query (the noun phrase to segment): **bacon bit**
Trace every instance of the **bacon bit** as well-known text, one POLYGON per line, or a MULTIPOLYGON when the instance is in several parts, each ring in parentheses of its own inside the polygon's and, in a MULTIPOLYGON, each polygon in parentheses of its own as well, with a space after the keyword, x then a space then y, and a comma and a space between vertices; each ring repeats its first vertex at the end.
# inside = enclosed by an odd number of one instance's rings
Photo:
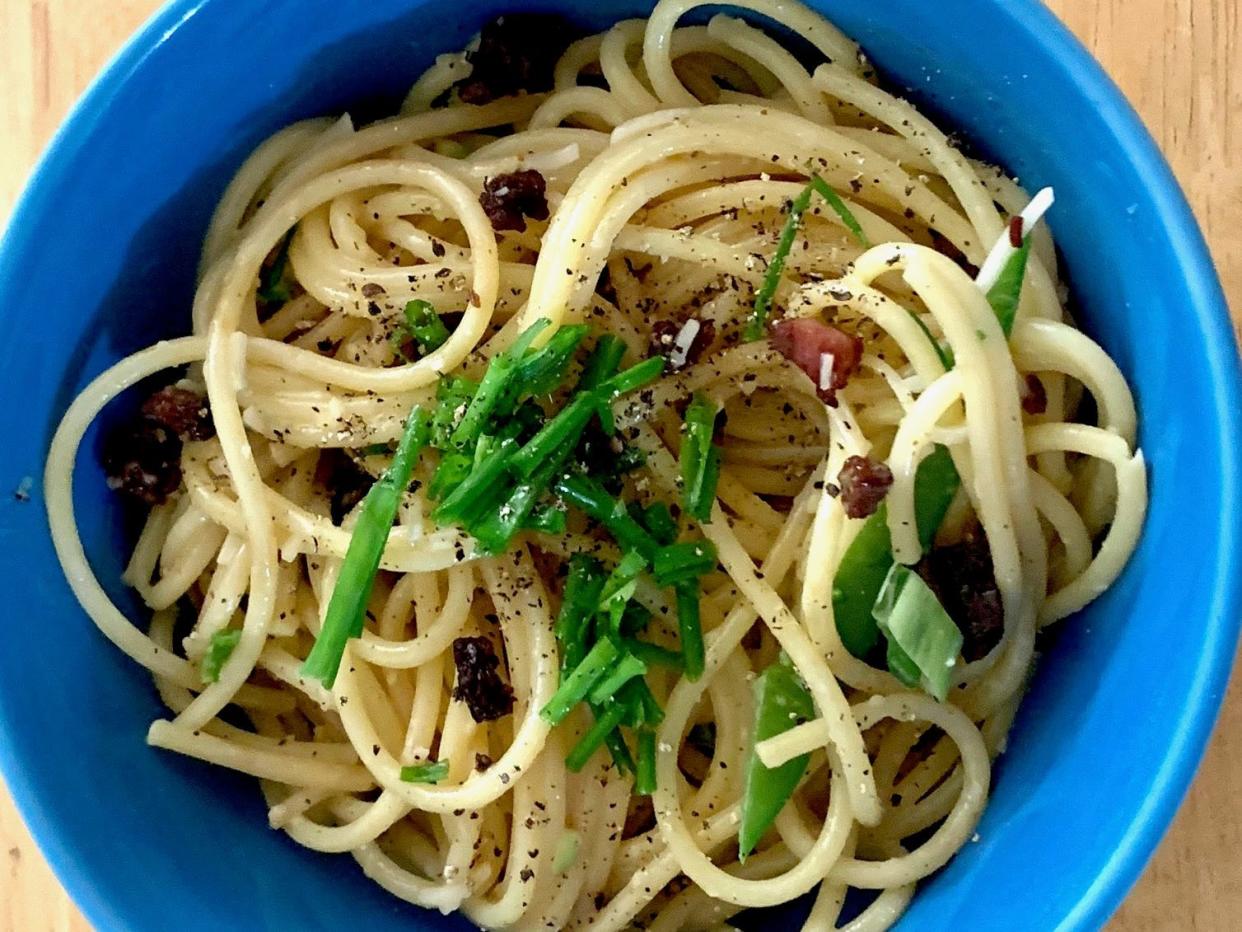
POLYGON ((846 387, 849 379, 857 370, 863 353, 863 344, 861 339, 815 319, 805 318, 792 318, 777 322, 771 330, 771 342, 774 348, 801 369, 815 384, 818 396, 829 406, 836 407, 836 392, 846 387), (832 359, 831 380, 822 371, 826 356, 832 359))
POLYGON ((1016 249, 1022 247, 1024 232, 1024 218, 1020 215, 1015 215, 1010 219, 1008 228, 1010 245, 1016 249))
POLYGON ((845 462, 837 478, 841 501, 847 516, 853 519, 866 518, 873 514, 886 496, 893 482, 893 475, 887 465, 863 456, 851 456, 845 462))
POLYGON ((495 230, 512 230, 520 232, 526 229, 525 217, 540 220, 548 219, 549 210, 546 198, 546 180, 537 170, 527 169, 512 173, 499 175, 485 181, 484 189, 479 198, 480 204, 495 230))
POLYGON ((1021 403, 1024 411, 1031 415, 1041 415, 1047 411, 1047 395, 1045 387, 1039 377, 1033 374, 1027 374, 1025 378, 1025 390, 1022 396, 1021 403))
POLYGON ((482 753, 475 753, 475 769, 481 772, 490 768, 494 764, 493 760, 488 754, 482 753))
POLYGON ((103 453, 107 485, 111 489, 150 506, 161 504, 180 486, 182 475, 180 465, 181 441, 173 431, 148 417, 141 417, 124 425, 110 436, 103 453))
POLYGON ((199 441, 209 439, 216 434, 207 398, 196 392, 175 386, 167 386, 150 396, 143 404, 141 409, 142 415, 171 430, 183 441, 199 441))
POLYGON ((457 674, 457 683, 453 691, 453 699, 467 703, 472 718, 478 723, 496 720, 510 713, 514 705, 513 689, 502 680, 497 671, 500 662, 489 639, 485 637, 464 637, 453 640, 453 656, 457 674))
POLYGON ((711 321, 692 318, 680 327, 672 321, 665 320, 657 321, 652 325, 651 355, 661 355, 667 358, 669 371, 676 371, 698 362, 716 338, 716 328, 711 321), (692 334, 687 344, 685 339, 688 333, 692 334))
POLYGON ((981 528, 965 536, 960 543, 934 549, 915 567, 961 630, 964 638, 962 654, 969 663, 988 655, 1000 642, 1004 629, 1003 604, 995 578, 989 545, 981 528))
POLYGON ((568 21, 559 15, 542 13, 520 13, 502 15, 482 27, 478 48, 466 54, 472 66, 471 74, 456 85, 460 99, 465 103, 482 104, 523 91, 532 92, 552 89, 554 67, 569 42, 577 38, 579 33, 568 21))

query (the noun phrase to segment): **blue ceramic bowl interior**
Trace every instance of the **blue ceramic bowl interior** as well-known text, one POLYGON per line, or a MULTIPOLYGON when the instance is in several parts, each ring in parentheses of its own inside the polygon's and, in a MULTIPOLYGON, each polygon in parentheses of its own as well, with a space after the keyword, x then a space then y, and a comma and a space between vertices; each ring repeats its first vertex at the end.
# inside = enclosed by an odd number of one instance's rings
MULTIPOLYGON (((39 842, 74 897, 99 929, 387 930, 466 928, 465 922, 420 912, 375 888, 349 858, 310 854, 269 828, 254 781, 144 746, 145 728, 162 710, 147 677, 102 638, 74 602, 51 550, 38 483, 51 433, 71 397, 105 366, 143 345, 187 330, 198 248, 213 204, 245 155, 266 135, 294 119, 352 108, 357 113, 390 113, 401 93, 437 52, 459 48, 487 17, 514 8, 561 9, 593 28, 644 11, 636 1, 487 0, 466 5, 435 0, 266 0, 262 3, 175 0, 135 38, 82 101, 38 169, 0 249, 0 369, 5 375, 0 417, 0 528, 3 649, 0 653, 0 756, 9 786, 39 842), (6 494, 35 476, 31 502, 6 494)), ((1228 673, 1239 619, 1238 366, 1224 303, 1204 245, 1170 172, 1118 91, 1052 16, 1032 0, 943 0, 937 3, 815 2, 864 46, 888 76, 1034 188, 1054 184, 1059 198, 1052 220, 1086 329, 1118 360, 1137 391, 1151 476, 1151 510, 1142 544, 1116 587, 1064 627, 1042 663, 998 771, 994 797, 973 843, 918 894, 901 929, 1084 929, 1098 927, 1133 882, 1173 814, 1206 741, 1228 673)), ((96 432, 88 438, 76 493, 83 537, 99 573, 122 605, 138 608, 118 584, 128 523, 102 485, 96 432)))

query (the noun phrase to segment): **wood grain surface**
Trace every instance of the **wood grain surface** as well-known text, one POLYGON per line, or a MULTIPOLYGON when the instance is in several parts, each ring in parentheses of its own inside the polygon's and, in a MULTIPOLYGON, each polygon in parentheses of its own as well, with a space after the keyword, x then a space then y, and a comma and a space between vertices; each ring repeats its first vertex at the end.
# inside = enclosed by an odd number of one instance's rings
MULTIPOLYGON (((1242 0, 1050 0, 1050 5, 1095 54, 1133 102, 1169 157, 1206 231, 1234 310, 1235 327, 1242 333, 1242 63, 1242 0)), ((158 0, 0 0, 0 221, 8 215, 29 170, 71 104, 119 46, 158 5, 158 0)), ((1154 932, 1173 929, 1212 932, 1242 928, 1242 808, 1236 791, 1242 784, 1242 687, 1235 681, 1199 775, 1172 828, 1143 877, 1108 928, 1114 932, 1154 932)), ((52 875, 0 787, 0 932, 63 932, 89 929, 52 875)))

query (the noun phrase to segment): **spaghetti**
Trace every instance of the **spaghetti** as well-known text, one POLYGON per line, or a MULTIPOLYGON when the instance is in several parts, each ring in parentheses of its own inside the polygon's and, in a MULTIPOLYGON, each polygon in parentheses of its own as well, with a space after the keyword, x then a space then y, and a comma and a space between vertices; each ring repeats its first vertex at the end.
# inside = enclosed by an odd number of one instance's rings
MULTIPOLYGON (((413 86, 398 117, 356 128, 348 117, 301 121, 257 148, 224 193, 205 240, 191 335, 143 349, 98 377, 69 408, 51 446, 45 480, 53 541, 75 595, 106 636, 151 673, 171 716, 150 726, 148 743, 259 777, 273 826, 314 851, 348 853, 388 892, 422 907, 463 912, 482 928, 712 929, 743 909, 780 904, 816 890, 807 929, 836 927, 849 889, 877 894, 847 928, 885 929, 974 832, 1043 627, 1077 611, 1111 585, 1137 543, 1147 496, 1134 402, 1117 365, 1069 320, 1051 236, 1039 222, 1051 192, 1032 201, 998 169, 965 157, 926 116, 880 88, 859 49, 824 19, 791 2, 748 0, 735 4, 776 21, 816 50, 812 67, 769 34, 729 14, 679 27, 696 0, 660 0, 648 20, 625 20, 548 58, 522 48, 528 86, 490 87, 508 73, 489 64, 506 27, 490 27, 471 51, 441 57, 413 86), (107 402, 144 379, 188 366, 167 401, 205 396, 214 430, 171 441, 172 483, 157 495, 124 576, 154 612, 144 632, 111 603, 91 571, 73 519, 72 474, 81 437, 107 402), (512 533, 469 531, 485 497, 540 473, 535 452, 478 482, 452 521, 447 462, 459 455, 463 476, 536 441, 499 421, 481 439, 461 425, 482 411, 487 373, 541 359, 567 345, 563 375, 523 402, 520 384, 500 406, 546 430, 577 402, 585 415, 565 450, 541 453, 570 471, 547 480, 545 505, 512 533), (327 630, 378 493, 350 498, 343 479, 396 484, 352 632, 325 677, 306 659, 327 630), (668 360, 657 380, 609 395, 578 370, 577 340, 630 367, 659 353, 668 360), (590 679, 563 622, 579 600, 595 626, 599 679, 590 679), (448 416, 449 440, 417 438, 414 411, 448 416), (927 470, 940 471, 940 511, 929 525, 927 470), (617 698, 640 685, 649 699, 632 720, 617 698), (809 714, 764 719, 781 693, 809 714), (1095 425, 1074 420, 1084 391, 1094 399, 1095 425), (587 434, 603 447, 603 466, 585 466, 587 434), (247 713, 248 730, 220 716, 231 705, 247 713), (393 479, 408 452, 413 482, 393 479)), ((557 31, 514 17, 509 33, 528 43, 557 31)))

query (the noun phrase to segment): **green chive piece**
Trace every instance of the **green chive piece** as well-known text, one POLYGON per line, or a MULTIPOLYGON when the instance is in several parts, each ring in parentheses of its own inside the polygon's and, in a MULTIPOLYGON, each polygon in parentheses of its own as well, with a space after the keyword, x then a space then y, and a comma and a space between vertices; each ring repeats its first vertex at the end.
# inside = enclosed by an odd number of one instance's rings
POLYGON ((608 619, 610 633, 617 638, 621 632, 621 623, 629 603, 636 592, 638 576, 647 565, 646 561, 638 551, 631 551, 624 556, 607 578, 601 592, 598 612, 608 619))
POLYGON ((382 557, 402 496, 409 484, 413 468, 429 438, 428 417, 421 408, 415 407, 408 417, 402 437, 389 467, 368 492, 355 525, 326 614, 323 626, 301 670, 304 676, 318 681, 330 689, 334 683, 347 642, 361 635, 365 622, 366 609, 382 557))
POLYGON ((619 773, 634 773, 636 768, 635 762, 628 745, 619 728, 615 728, 604 737, 604 742, 619 773))
POLYGON ((226 629, 215 632, 212 636, 207 649, 203 657, 200 670, 201 678, 204 683, 214 683, 218 681, 222 668, 233 652, 240 640, 242 632, 237 629, 226 629))
POLYGON ((747 760, 738 834, 739 859, 743 861, 755 848, 793 794, 805 772, 811 756, 802 755, 775 768, 765 767, 753 746, 814 717, 814 703, 794 670, 782 663, 773 663, 753 682, 755 712, 752 749, 747 760))
POLYGON ((926 336, 935 351, 946 371, 951 370, 955 361, 951 347, 942 345, 934 336, 927 325, 919 315, 910 310, 910 315, 926 336))
POLYGON ((594 704, 599 704, 603 703, 614 695, 633 678, 646 675, 647 667, 643 661, 631 655, 624 655, 609 674, 598 682, 592 689, 589 695, 589 701, 594 704))
POLYGON ((442 319, 430 302, 420 299, 415 299, 408 302, 404 310, 406 325, 410 334, 417 346, 420 355, 426 355, 437 349, 449 339, 450 334, 442 319))
POLYGON ((513 458, 511 469, 518 476, 528 479, 550 459, 562 452, 567 456, 577 443, 599 404, 597 396, 591 393, 581 393, 545 424, 539 431, 513 458))
POLYGON ((609 494, 597 481, 584 476, 575 475, 563 477, 554 484, 553 491, 566 502, 581 510, 593 519, 603 524, 624 550, 635 551, 647 559, 653 556, 658 547, 654 539, 629 513, 625 505, 609 494))
POLYGON ((587 391, 594 390, 617 372, 626 350, 624 342, 613 334, 604 334, 599 338, 594 349, 588 359, 578 386, 580 390, 587 391))
POLYGON ((473 458, 464 453, 448 452, 443 455, 439 465, 434 473, 428 490, 430 497, 436 500, 442 500, 461 484, 470 473, 473 458))
POLYGON ((715 546, 708 540, 700 539, 664 546, 657 551, 652 562, 652 574, 658 586, 667 586, 687 580, 696 579, 713 571, 716 566, 717 555, 715 546))
POLYGON ((509 413, 507 409, 517 398, 511 387, 514 376, 530 345, 551 324, 547 318, 541 318, 522 332, 508 350, 493 357, 473 397, 449 439, 449 445, 455 449, 462 450, 473 448, 479 436, 485 432, 489 422, 494 418, 499 418, 509 413))
POLYGON ((586 656, 561 683, 558 689, 539 714, 544 720, 554 725, 559 724, 609 671, 619 655, 618 649, 611 640, 605 638, 596 642, 586 656))
MULTIPOLYGON (((622 723, 627 711, 624 703, 614 700, 594 711, 597 719, 587 732, 571 750, 566 759, 566 766, 572 772, 580 772, 594 754, 605 742, 610 734, 622 723)), ((627 746, 625 756, 629 758, 629 765, 632 770, 633 762, 627 746)), ((619 734, 620 744, 624 746, 624 740, 619 734)), ((610 749, 616 745, 610 744, 610 749)))
POLYGON ((440 450, 448 450, 450 438, 460 418, 465 412, 478 388, 478 384, 471 379, 447 377, 441 380, 437 388, 438 404, 432 418, 431 445, 440 450))
POLYGON ((719 472, 720 450, 711 442, 720 408, 712 398, 697 392, 684 415, 680 461, 682 484, 682 504, 687 512, 701 522, 710 520, 719 472))
POLYGON ((660 544, 666 546, 673 543, 678 535, 678 526, 667 504, 659 501, 642 510, 641 516, 635 517, 655 539, 660 544))
POLYGON ((560 835, 554 854, 552 866, 553 872, 558 875, 566 873, 569 869, 576 862, 580 844, 580 837, 577 832, 566 830, 560 835))
MULTIPOLYGON (((834 581, 833 602, 835 622, 843 643, 855 657, 865 660, 879 642, 879 630, 871 611, 893 562, 886 507, 883 502, 875 513, 868 518, 843 556, 834 581)), ((947 448, 938 444, 919 465, 915 479, 915 512, 920 542, 924 552, 928 550, 960 486, 960 479, 947 448)))
POLYGON ((260 271, 260 283, 257 293, 258 299, 267 304, 283 304, 290 299, 291 293, 286 277, 290 247, 296 228, 294 226, 285 236, 271 264, 260 271))
POLYGON ((871 244, 866 234, 855 216, 839 195, 817 174, 811 174, 810 183, 814 189, 835 212, 855 238, 865 248, 870 248, 871 244))
POLYGON ((895 563, 888 574, 874 606, 873 613, 880 628, 891 642, 896 644, 912 666, 902 671, 917 668, 923 688, 940 701, 946 700, 952 681, 952 676, 963 642, 963 636, 934 593, 921 577, 907 566, 895 563))
POLYGON ((987 299, 994 311, 1006 336, 1010 335, 1018 310, 1030 248, 1030 241, 1027 237, 1018 249, 1007 260, 997 280, 987 293, 987 299))
POLYGON ((432 513, 432 517, 440 524, 458 523, 468 524, 488 510, 505 491, 501 481, 506 473, 508 464, 517 448, 516 442, 508 439, 495 443, 486 437, 480 438, 475 464, 468 474, 440 503, 432 513))
POLYGON ((641 660, 649 667, 654 666, 660 666, 679 671, 684 670, 684 663, 681 654, 654 644, 631 637, 624 637, 621 642, 623 650, 641 660))
POLYGON ((789 212, 779 237, 775 253, 769 263, 762 284, 757 293, 753 310, 744 332, 744 340, 751 341, 762 339, 765 334, 772 300, 780 283, 784 268, 803 216, 810 203, 814 188, 809 183, 791 202, 789 212))
POLYGON ((665 357, 658 356, 647 359, 601 382, 598 390, 607 398, 615 398, 641 388, 658 378, 662 374, 666 364, 665 357))
POLYGON ((634 790, 638 795, 651 795, 656 790, 656 739, 655 732, 649 729, 643 729, 638 732, 638 748, 637 769, 634 790))
POLYGON ((403 766, 400 771, 400 779, 404 782, 412 783, 435 784, 447 778, 449 773, 449 761, 436 761, 408 766, 403 766))
POLYGON ((555 623, 554 633, 562 648, 562 673, 572 670, 578 666, 586 654, 586 643, 591 620, 597 608, 606 577, 600 562, 587 555, 576 552, 570 559, 561 607, 555 623))
POLYGON ((886 651, 886 661, 889 671, 904 685, 911 688, 916 688, 920 686, 922 677, 920 669, 895 640, 888 640, 886 651))
POLYGON ((589 330, 584 324, 561 327, 542 348, 529 354, 518 364, 513 381, 514 388, 521 393, 530 396, 546 395, 560 385, 578 348, 589 330))
POLYGON ((563 510, 550 505, 536 508, 522 525, 523 528, 540 533, 551 535, 560 535, 565 533, 567 528, 567 513, 563 510))
POLYGON ((686 676, 692 681, 697 681, 704 671, 705 661, 705 651, 701 627, 699 600, 700 596, 698 580, 689 580, 678 583, 675 587, 678 622, 682 653, 686 676))

